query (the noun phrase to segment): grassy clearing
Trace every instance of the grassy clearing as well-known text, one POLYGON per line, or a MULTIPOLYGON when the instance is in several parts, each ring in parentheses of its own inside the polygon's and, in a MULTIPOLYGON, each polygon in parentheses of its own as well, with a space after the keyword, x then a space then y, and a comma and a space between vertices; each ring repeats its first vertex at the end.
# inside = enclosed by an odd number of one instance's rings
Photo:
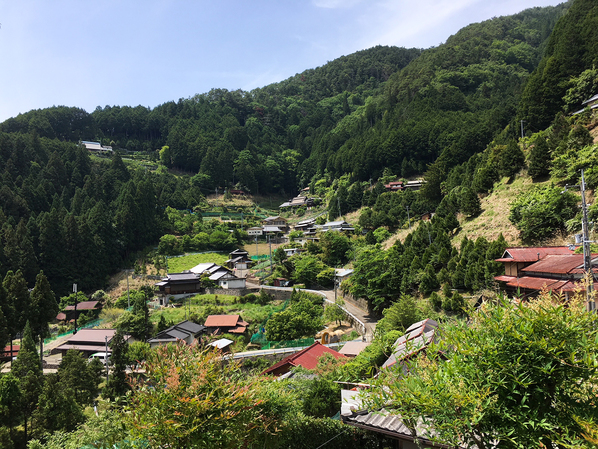
POLYGON ((501 232, 510 245, 521 245, 518 231, 508 219, 511 204, 519 195, 541 186, 546 185, 549 181, 542 183, 533 183, 531 178, 523 173, 512 182, 508 183, 506 177, 497 183, 492 193, 481 200, 482 214, 473 219, 466 219, 463 217, 459 217, 461 228, 460 232, 454 236, 453 243, 458 245, 465 235, 472 240, 483 237, 490 241, 495 240, 501 232))
POLYGON ((179 257, 168 258, 168 273, 179 273, 185 270, 188 270, 201 263, 205 263, 212 262, 221 265, 228 260, 228 254, 212 252, 208 253, 192 254, 179 257))

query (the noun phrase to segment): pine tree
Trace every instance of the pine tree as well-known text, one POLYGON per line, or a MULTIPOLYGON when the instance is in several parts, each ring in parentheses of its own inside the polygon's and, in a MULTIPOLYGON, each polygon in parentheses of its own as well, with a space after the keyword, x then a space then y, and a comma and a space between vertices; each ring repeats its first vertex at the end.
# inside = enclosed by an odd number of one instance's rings
POLYGON ((499 163, 499 172, 501 176, 512 177, 520 171, 525 165, 525 157, 519 145, 513 140, 511 140, 500 154, 499 163))
POLYGON ((548 176, 550 172, 551 155, 547 141, 543 136, 539 136, 535 141, 530 151, 528 166, 528 173, 532 178, 533 182, 548 176))
POLYGON ((58 369, 58 374, 61 384, 72 390, 74 398, 78 404, 82 406, 91 405, 99 392, 98 387, 101 381, 101 377, 103 368, 102 363, 95 357, 93 363, 89 363, 78 350, 69 350, 62 359, 58 369))
POLYGON ((20 270, 15 273, 9 270, 4 278, 3 285, 7 295, 5 315, 7 322, 11 341, 22 330, 27 319, 29 308, 30 298, 26 282, 20 270))
POLYGON ((114 400, 125 395, 129 388, 126 375, 127 353, 127 343, 125 342, 123 332, 117 331, 111 341, 110 346, 112 352, 110 358, 112 366, 112 370, 103 393, 103 396, 114 400))
POLYGON ((39 338, 40 348, 40 356, 43 361, 43 339, 49 336, 49 328, 48 323, 55 318, 59 310, 55 296, 46 277, 42 271, 37 276, 35 286, 30 295, 31 304, 29 318, 32 325, 33 333, 35 337, 39 338))
POLYGON ((39 356, 36 350, 31 327, 29 321, 27 321, 24 331, 20 349, 17 358, 12 364, 11 369, 11 373, 19 379, 21 391, 23 392, 23 403, 25 436, 27 436, 28 421, 37 405, 43 382, 43 373, 39 361, 39 356))

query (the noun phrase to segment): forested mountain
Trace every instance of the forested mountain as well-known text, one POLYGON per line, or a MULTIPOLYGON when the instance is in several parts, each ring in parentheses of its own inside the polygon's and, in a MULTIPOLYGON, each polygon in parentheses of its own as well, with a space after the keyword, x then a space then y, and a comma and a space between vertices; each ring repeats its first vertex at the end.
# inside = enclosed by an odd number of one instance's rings
POLYGON ((161 157, 166 164, 193 173, 201 173, 204 189, 239 184, 253 192, 293 192, 328 173, 337 176, 347 173, 360 180, 380 177, 384 166, 401 176, 422 175, 441 153, 449 165, 466 161, 469 156, 484 149, 494 135, 513 120, 525 81, 541 59, 544 44, 556 22, 566 9, 566 5, 530 9, 509 17, 501 17, 466 27, 438 47, 425 50, 384 47, 377 47, 340 58, 316 69, 307 70, 284 81, 248 92, 214 89, 207 93, 152 108, 107 106, 88 114, 77 108, 53 108, 29 112, 0 124, 0 131, 26 133, 35 129, 39 136, 74 141, 78 139, 97 140, 130 150, 154 151, 168 145, 161 157))
MULTIPOLYGON (((328 185, 342 176, 353 208, 376 204, 379 189, 365 192, 362 181, 377 180, 382 174, 407 177, 426 174, 426 189, 408 204, 421 213, 441 202, 457 186, 462 197, 484 191, 494 178, 483 171, 509 172, 509 163, 518 159, 516 146, 508 145, 520 128, 512 126, 526 81, 541 60, 544 50, 555 52, 562 39, 585 39, 585 28, 577 31, 566 12, 570 5, 578 16, 592 17, 586 0, 578 0, 554 7, 537 8, 467 26, 438 47, 425 50, 388 47, 376 47, 339 58, 319 68, 307 70, 284 81, 249 92, 218 90, 154 107, 105 106, 90 113, 75 107, 57 107, 27 112, 0 124, 0 223, 1 231, 0 274, 22 268, 30 284, 41 267, 60 294, 74 281, 90 289, 102 286, 106 278, 131 252, 155 243, 168 227, 164 212, 168 206, 177 209, 192 208, 202 202, 202 192, 236 186, 254 193, 283 192, 289 196, 302 187, 328 185), (111 161, 93 162, 88 153, 76 144, 80 140, 96 140, 119 149, 145 152, 168 168, 176 168, 192 175, 175 177, 162 170, 155 173, 125 168, 117 151, 111 161), (481 153, 493 141, 502 145, 499 150, 481 153), (548 37, 558 20, 557 31, 566 37, 548 37)), ((345 213, 342 196, 343 183, 335 203, 345 213)), ((584 67, 593 59, 587 56, 584 67)))
MULTIPOLYGON (((534 132, 544 129, 551 123, 555 116, 566 104, 565 94, 573 85, 571 79, 580 75, 584 70, 592 68, 598 60, 598 6, 594 0, 575 0, 572 4, 567 14, 558 22, 549 40, 544 56, 527 83, 519 109, 519 118, 527 120, 528 124, 534 132)), ((586 90, 580 100, 575 106, 580 107, 582 101, 597 93, 598 81, 594 80, 586 86, 586 90)))

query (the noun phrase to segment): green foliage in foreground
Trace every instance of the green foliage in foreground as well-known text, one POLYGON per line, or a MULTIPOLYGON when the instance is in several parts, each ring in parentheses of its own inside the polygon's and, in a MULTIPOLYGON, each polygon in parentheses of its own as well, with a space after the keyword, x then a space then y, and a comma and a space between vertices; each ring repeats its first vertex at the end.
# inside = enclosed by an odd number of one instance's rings
POLYGON ((568 447, 585 447, 579 422, 597 421, 598 413, 595 402, 598 378, 598 332, 595 314, 586 312, 584 303, 579 297, 566 303, 546 293, 530 304, 502 302, 497 304, 486 304, 472 315, 469 323, 459 322, 444 327, 440 341, 429 347, 427 353, 409 363, 410 376, 404 376, 403 370, 386 370, 379 380, 377 393, 370 397, 371 406, 390 408, 410 422, 422 421, 434 427, 440 441, 451 446, 475 444, 480 448, 500 447, 511 448, 568 447))

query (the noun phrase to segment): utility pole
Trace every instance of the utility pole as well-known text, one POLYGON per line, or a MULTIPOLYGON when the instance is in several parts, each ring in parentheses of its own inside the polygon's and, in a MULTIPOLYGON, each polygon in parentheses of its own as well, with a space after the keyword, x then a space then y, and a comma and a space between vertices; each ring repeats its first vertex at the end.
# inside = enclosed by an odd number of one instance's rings
POLYGON ((523 140, 524 136, 524 124, 525 120, 521 120, 521 137, 523 140))
POLYGON ((409 210, 409 206, 406 206, 407 213, 408 217, 408 227, 410 230, 410 219, 409 210))
POLYGON ((108 364, 108 336, 105 336, 105 355, 104 359, 106 370, 106 382, 108 382, 109 371, 108 364))
POLYGON ((271 274, 273 271, 272 259, 271 242, 271 234, 268 235, 269 248, 270 266, 271 274))
POLYGON ((77 285, 75 282, 73 285, 73 291, 75 296, 74 313, 74 328, 73 335, 77 333, 77 307, 78 303, 77 292, 77 285))
POLYGON ((565 191, 567 191, 568 187, 580 187, 582 203, 582 243, 584 266, 584 271, 589 278, 587 286, 587 307, 588 311, 596 311, 597 306, 593 291, 594 275, 592 269, 592 259, 589 235, 589 225, 587 213, 587 205, 585 197, 585 183, 584 170, 581 168, 581 185, 569 186, 565 185, 565 191))
POLYGON ((584 266, 584 271, 589 275, 590 279, 587 286, 587 291, 588 311, 596 311, 596 300, 592 301, 593 293, 593 287, 594 279, 591 261, 592 257, 589 236, 589 225, 587 213, 587 206, 585 198, 585 184, 584 171, 582 168, 581 173, 582 178, 581 182, 582 212, 582 222, 583 244, 584 266))

